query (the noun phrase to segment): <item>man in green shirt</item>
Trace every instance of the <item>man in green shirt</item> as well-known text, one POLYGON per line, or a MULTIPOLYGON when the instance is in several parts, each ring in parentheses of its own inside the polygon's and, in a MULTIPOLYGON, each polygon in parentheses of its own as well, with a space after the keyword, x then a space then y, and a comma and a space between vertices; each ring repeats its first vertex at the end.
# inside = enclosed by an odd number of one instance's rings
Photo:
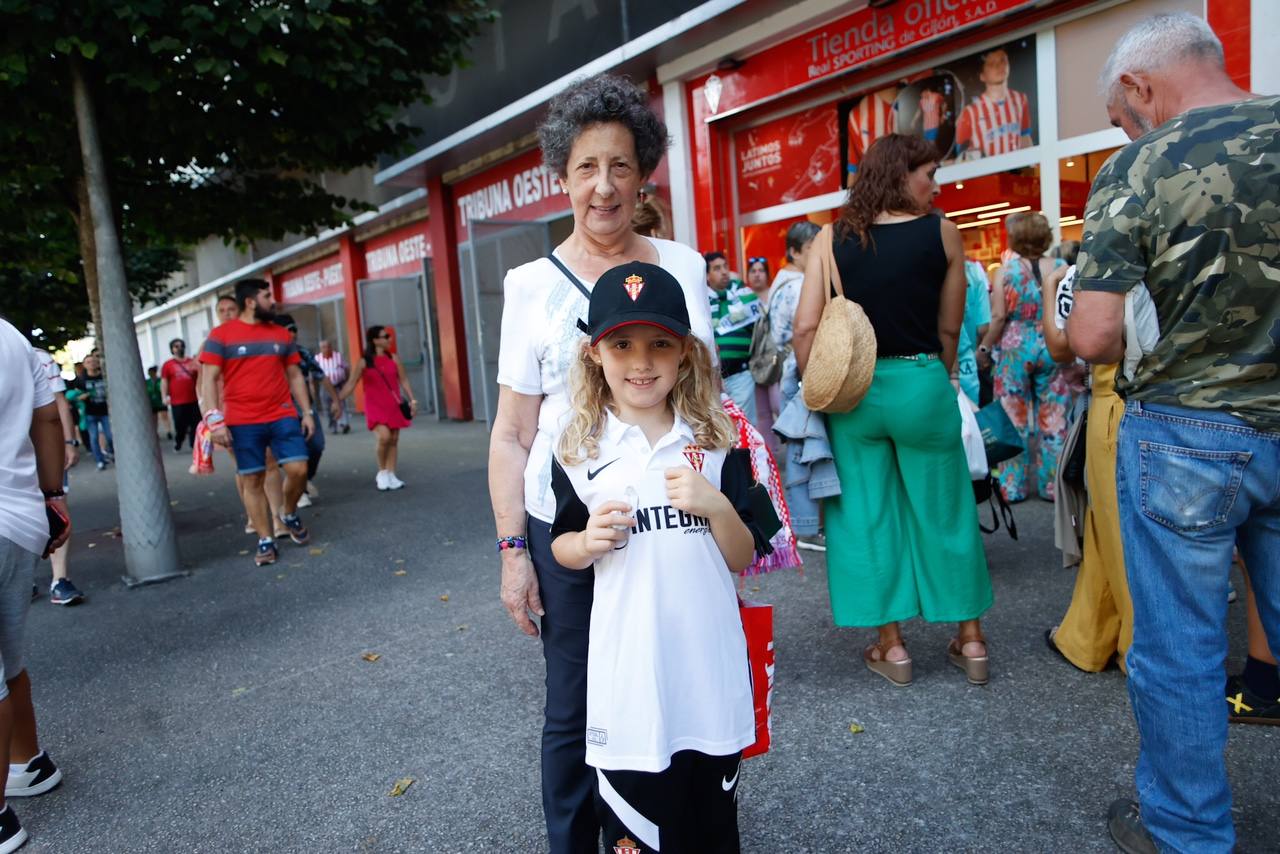
MULTIPOLYGON (((1259 97, 1237 87, 1226 73, 1222 45, 1201 17, 1178 13, 1144 19, 1120 40, 1102 72, 1109 116, 1134 142, 1117 152, 1098 173, 1089 199, 1068 333, 1073 352, 1092 363, 1117 362, 1123 356, 1124 298, 1129 289, 1146 287, 1156 307, 1161 336, 1130 378, 1116 383, 1127 404, 1118 436, 1117 481, 1122 538, 1134 613, 1134 641, 1127 655, 1130 695, 1141 739, 1135 777, 1140 802, 1116 801, 1108 818, 1113 840, 1126 852, 1233 850, 1235 837, 1224 756, 1229 711, 1224 699, 1228 581, 1235 546, 1247 565, 1262 622, 1273 649, 1280 643, 1280 97, 1259 97)), ((1257 702, 1280 704, 1275 694, 1257 702)))
POLYGON ((755 383, 748 367, 748 361, 754 328, 764 308, 754 292, 741 281, 732 278, 725 253, 717 251, 703 253, 707 264, 707 284, 714 335, 725 390, 750 421, 756 420, 755 383))

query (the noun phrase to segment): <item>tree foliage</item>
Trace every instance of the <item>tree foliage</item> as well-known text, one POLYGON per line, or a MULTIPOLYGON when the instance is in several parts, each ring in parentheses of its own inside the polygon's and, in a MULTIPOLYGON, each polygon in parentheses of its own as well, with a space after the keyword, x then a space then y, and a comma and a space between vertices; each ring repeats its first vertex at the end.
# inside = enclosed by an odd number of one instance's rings
MULTIPOLYGON (((69 90, 68 56, 80 56, 96 98, 114 200, 123 212, 123 240, 136 260, 152 252, 153 269, 164 254, 214 235, 238 244, 319 230, 339 224, 367 206, 327 191, 314 176, 366 166, 382 153, 403 151, 416 130, 397 119, 409 104, 426 99, 425 76, 447 74, 461 59, 467 42, 492 15, 481 0, 314 0, 190 3, 177 0, 0 0, 0 215, 4 284, 23 282, 12 294, 45 294, 50 305, 70 306, 74 299, 56 289, 76 286, 67 249, 75 247, 76 193, 80 159, 69 90), (7 231, 10 223, 22 224, 21 233, 7 231)), ((156 295, 154 287, 133 285, 135 299, 156 295)))

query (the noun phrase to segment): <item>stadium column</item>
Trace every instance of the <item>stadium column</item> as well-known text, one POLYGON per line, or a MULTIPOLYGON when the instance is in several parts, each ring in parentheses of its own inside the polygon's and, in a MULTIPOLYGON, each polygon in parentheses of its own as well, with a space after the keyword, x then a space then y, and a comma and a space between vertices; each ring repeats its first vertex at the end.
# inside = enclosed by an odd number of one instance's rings
POLYGON ((428 228, 432 253, 433 276, 432 281, 437 311, 436 322, 438 335, 444 396, 445 414, 453 420, 471 420, 472 415, 465 327, 458 256, 456 221, 453 215, 452 190, 437 176, 430 176, 427 181, 429 219, 428 228))

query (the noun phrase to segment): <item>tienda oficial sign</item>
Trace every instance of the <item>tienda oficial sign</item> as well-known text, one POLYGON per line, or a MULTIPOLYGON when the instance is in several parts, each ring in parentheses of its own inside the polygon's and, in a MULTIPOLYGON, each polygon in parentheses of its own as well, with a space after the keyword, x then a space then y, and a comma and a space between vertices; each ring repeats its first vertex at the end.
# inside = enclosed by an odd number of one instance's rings
POLYGON ((458 222, 459 239, 465 239, 468 222, 475 220, 509 219, 524 221, 537 219, 545 214, 569 210, 569 204, 557 176, 542 164, 540 151, 533 150, 516 157, 499 166, 454 185, 458 222))
POLYGON ((712 118, 724 116, 814 82, 855 69, 911 47, 919 46, 1022 9, 1050 3, 1054 0, 906 0, 884 8, 866 7, 753 55, 738 70, 714 73, 694 84, 707 98, 712 118))

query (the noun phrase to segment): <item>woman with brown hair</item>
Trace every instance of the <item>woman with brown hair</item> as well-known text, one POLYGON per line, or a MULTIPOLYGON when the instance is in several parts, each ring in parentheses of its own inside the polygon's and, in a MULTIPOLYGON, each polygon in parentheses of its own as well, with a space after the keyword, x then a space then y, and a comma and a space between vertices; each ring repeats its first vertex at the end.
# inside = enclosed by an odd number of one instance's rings
MULTIPOLYGON (((955 361, 966 290, 962 239, 955 224, 930 212, 939 189, 934 177, 939 157, 932 145, 917 137, 892 133, 877 140, 867 150, 834 230, 834 256, 846 297, 861 304, 876 333, 877 357, 873 381, 863 401, 851 412, 828 415, 828 432, 842 493, 824 503, 829 587, 837 626, 876 626, 879 636, 862 654, 867 668, 897 685, 910 685, 913 665, 901 635, 900 621, 920 616, 931 622, 959 622, 959 630, 946 649, 950 662, 964 670, 970 684, 985 684, 988 678, 987 651, 979 620, 993 598, 961 436, 955 361)), ((832 285, 822 277, 822 258, 816 249, 809 256, 795 322, 794 349, 802 374, 832 285)))
POLYGON ((1008 502, 1025 501, 1033 484, 1040 498, 1053 501, 1057 461, 1066 437, 1068 412, 1074 390, 1046 347, 1043 325, 1042 281, 1064 261, 1044 256, 1052 241, 1052 232, 1045 217, 1038 213, 1012 214, 1006 221, 1012 253, 998 273, 992 292, 992 320, 976 355, 981 369, 990 365, 994 356, 994 394, 1020 433, 1029 450, 1000 465, 995 474, 1008 502), (1027 470, 1033 444, 1038 445, 1038 460, 1033 477, 1027 470))

